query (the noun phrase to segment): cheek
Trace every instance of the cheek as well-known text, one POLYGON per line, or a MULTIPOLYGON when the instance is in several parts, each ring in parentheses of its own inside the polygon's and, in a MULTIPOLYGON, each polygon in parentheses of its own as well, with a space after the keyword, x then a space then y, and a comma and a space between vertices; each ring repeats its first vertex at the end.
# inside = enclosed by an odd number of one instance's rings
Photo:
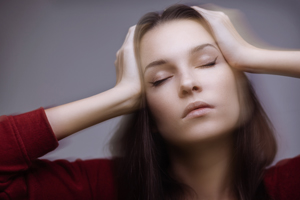
POLYGON ((150 89, 146 92, 147 103, 156 123, 158 130, 166 140, 176 143, 197 141, 220 136, 230 132, 237 127, 238 121, 240 114, 240 106, 237 85, 235 75, 231 68, 225 64, 212 70, 203 71, 197 75, 198 84, 203 88, 201 92, 182 100, 179 99, 177 91, 172 84, 165 84, 162 88, 150 89), (193 100, 200 100, 198 99, 208 102, 216 107, 216 111, 204 118, 201 118, 185 122, 181 120, 182 111, 187 102, 193 100))
POLYGON ((184 128, 183 124, 181 123, 181 119, 182 111, 184 104, 183 105, 178 96, 178 91, 174 82, 169 82, 163 85, 158 88, 146 90, 147 103, 156 125, 157 130, 161 133, 164 138, 168 140, 169 137, 173 138, 178 133, 182 133, 182 128, 184 128))
POLYGON ((175 102, 176 98, 174 98, 174 94, 172 93, 170 89, 166 89, 160 88, 153 92, 146 92, 146 96, 148 105, 151 112, 155 120, 158 127, 164 126, 169 123, 167 122, 169 121, 173 121, 172 116, 176 116, 176 111, 174 105, 178 104, 175 102))
POLYGON ((224 130, 229 130, 233 129, 237 127, 241 108, 239 100, 238 89, 236 78, 234 71, 227 65, 228 66, 224 66, 224 70, 219 72, 221 73, 214 78, 216 78, 215 85, 215 91, 214 95, 216 95, 215 98, 217 101, 218 114, 219 120, 221 125, 219 126, 224 128, 224 130))
POLYGON ((153 117, 155 122, 156 127, 155 128, 161 135, 165 140, 171 143, 180 143, 186 140, 186 138, 182 137, 182 133, 185 126, 180 122, 180 106, 178 101, 178 97, 174 97, 174 93, 169 91, 164 91, 166 92, 161 92, 153 94, 146 94, 148 106, 153 117))

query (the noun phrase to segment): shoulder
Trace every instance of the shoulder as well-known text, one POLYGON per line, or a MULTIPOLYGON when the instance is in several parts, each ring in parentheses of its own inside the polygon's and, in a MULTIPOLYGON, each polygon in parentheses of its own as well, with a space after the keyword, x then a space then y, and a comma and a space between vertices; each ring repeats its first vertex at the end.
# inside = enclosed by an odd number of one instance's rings
POLYGON ((265 170, 264 181, 266 187, 270 195, 275 199, 300 199, 300 189, 299 191, 300 185, 300 155, 298 156, 293 158, 285 159, 280 161, 275 165, 265 170))

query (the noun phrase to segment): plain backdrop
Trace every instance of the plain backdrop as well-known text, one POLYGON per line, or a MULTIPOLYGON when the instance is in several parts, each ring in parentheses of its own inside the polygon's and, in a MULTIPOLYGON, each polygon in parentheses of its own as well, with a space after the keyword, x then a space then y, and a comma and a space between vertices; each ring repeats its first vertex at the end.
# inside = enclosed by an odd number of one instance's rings
MULTIPOLYGON (((202 1, 154 0, 150 1, 142 0, 111 0, 103 1, 54 0, 26 1, 5 0, 0 2, 0 115, 7 115, 23 113, 42 107, 46 108, 63 104, 100 93, 115 85, 115 69, 114 64, 116 52, 122 44, 129 27, 137 23, 138 19, 147 12, 154 11, 160 11, 173 4, 180 3, 191 5, 197 5, 205 3, 213 3, 223 7, 238 9, 243 13, 244 23, 249 27, 257 38, 273 46, 284 48, 299 49, 300 45, 300 0, 294 0, 220 0, 202 1)), ((251 80, 263 105, 275 127, 279 145, 279 151, 276 160, 295 156, 300 154, 300 79, 273 75, 249 74, 251 80)), ((59 147, 43 157, 51 160, 62 159, 74 160, 78 158, 85 159, 104 157, 111 157, 107 143, 115 130, 120 118, 118 117, 86 129, 60 141, 59 147)))

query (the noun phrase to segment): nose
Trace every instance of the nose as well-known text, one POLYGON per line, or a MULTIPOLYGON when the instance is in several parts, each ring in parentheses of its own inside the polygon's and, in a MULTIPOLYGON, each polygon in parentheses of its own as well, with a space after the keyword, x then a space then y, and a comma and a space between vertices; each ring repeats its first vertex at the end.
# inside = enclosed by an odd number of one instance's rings
POLYGON ((202 90, 201 86, 200 85, 199 80, 198 80, 190 73, 182 73, 180 79, 179 93, 179 97, 181 97, 181 98, 194 93, 201 92, 202 90))

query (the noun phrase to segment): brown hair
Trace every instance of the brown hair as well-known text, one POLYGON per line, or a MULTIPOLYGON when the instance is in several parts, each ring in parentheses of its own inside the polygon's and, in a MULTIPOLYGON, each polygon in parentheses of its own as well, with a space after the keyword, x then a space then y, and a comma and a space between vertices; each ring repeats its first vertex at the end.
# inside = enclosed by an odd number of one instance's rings
MULTIPOLYGON (((118 155, 114 158, 118 199, 134 199, 147 200, 168 199, 173 200, 185 199, 186 195, 192 195, 193 191, 187 186, 174 180, 168 173, 170 163, 168 157, 165 142, 159 133, 153 131, 154 123, 147 105, 145 97, 143 97, 141 108, 129 117, 123 119, 123 122, 112 141, 112 153, 118 155)), ((250 116, 246 117, 242 124, 237 129, 234 134, 235 140, 235 156, 236 172, 234 181, 237 194, 241 200, 264 199, 270 199, 263 182, 264 169, 272 162, 275 156, 277 148, 270 121, 259 102, 251 85, 246 76, 241 72, 241 82, 245 99, 242 109, 246 109, 250 116)), ((208 27, 201 15, 193 9, 184 5, 174 5, 165 10, 162 14, 152 12, 145 15, 141 18, 137 25, 135 35, 136 53, 137 59, 139 56, 139 43, 145 33, 161 23, 177 19, 190 19, 199 20, 206 28, 208 27)))

